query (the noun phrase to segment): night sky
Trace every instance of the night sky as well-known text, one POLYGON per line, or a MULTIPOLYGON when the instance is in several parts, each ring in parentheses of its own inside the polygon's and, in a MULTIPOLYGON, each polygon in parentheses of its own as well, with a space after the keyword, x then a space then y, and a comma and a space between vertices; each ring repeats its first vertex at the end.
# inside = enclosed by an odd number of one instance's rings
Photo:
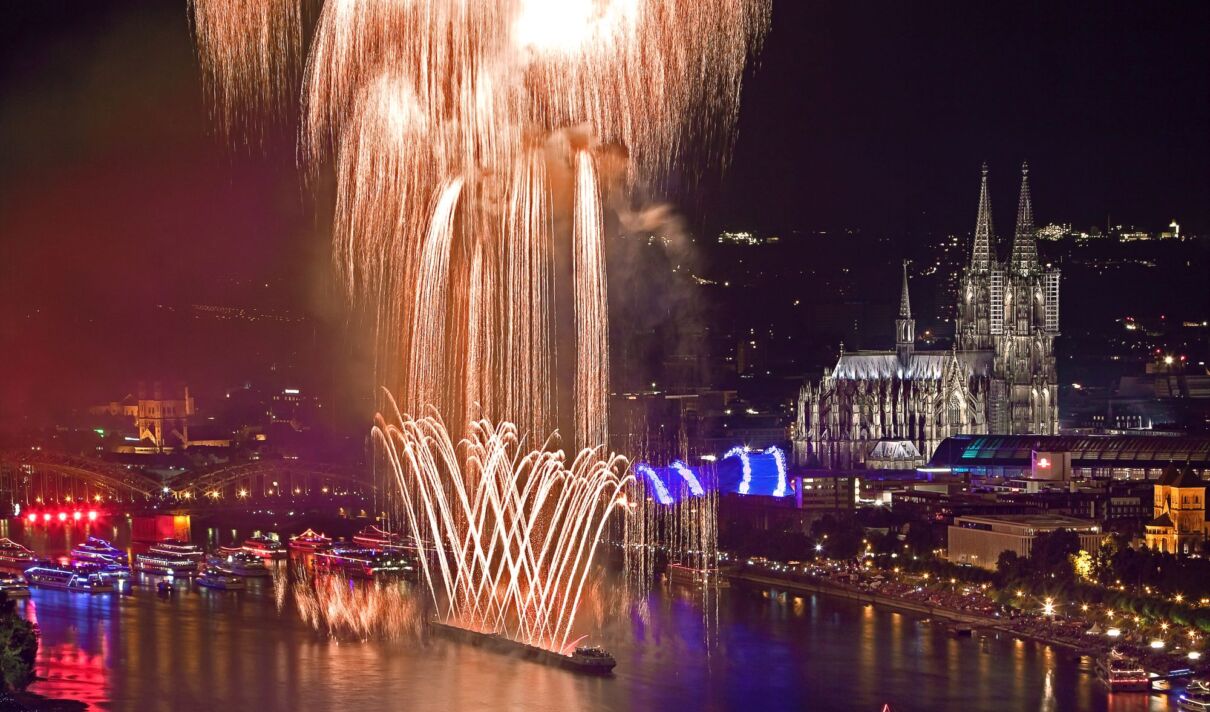
POLYGON ((973 230, 979 164, 989 162, 999 232, 1011 231, 1021 162, 1029 160, 1038 220, 1104 225, 1107 213, 1120 222, 1156 231, 1174 217, 1196 233, 1210 228, 1210 50, 1203 33, 1210 24, 1210 4, 1193 2, 797 2, 775 2, 773 26, 753 78, 746 84, 739 137, 721 211, 713 220, 736 227, 755 223, 768 230, 854 226, 895 231, 911 225, 948 232, 973 230))
MULTIPOLYGON (((926 230, 967 233, 973 225, 979 163, 990 163, 999 233, 1011 230, 1020 161, 1029 159, 1038 222, 1125 223, 1154 231, 1176 217, 1187 232, 1210 230, 1210 58, 1208 2, 1119 2, 887 3, 778 0, 766 45, 746 83, 735 152, 729 170, 695 199, 680 199, 689 223, 707 239, 722 226, 780 232, 849 226, 901 235, 926 230)), ((184 0, 62 1, 11 2, 0 26, 0 371, 0 416, 92 386, 111 395, 117 384, 174 372, 211 374, 215 380, 283 356, 258 349, 246 358, 221 344, 178 343, 188 327, 163 306, 215 304, 302 315, 337 332, 346 319, 327 288, 326 220, 298 181, 290 126, 271 133, 262 150, 234 149, 214 135, 193 53, 184 0)), ((803 259, 827 260, 817 250, 803 259)))

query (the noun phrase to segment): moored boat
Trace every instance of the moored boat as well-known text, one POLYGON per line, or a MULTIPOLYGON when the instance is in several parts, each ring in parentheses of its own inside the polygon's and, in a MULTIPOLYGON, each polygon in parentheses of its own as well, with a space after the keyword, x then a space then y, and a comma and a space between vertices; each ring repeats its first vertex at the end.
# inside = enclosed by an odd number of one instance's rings
POLYGON ((273 559, 284 559, 287 555, 287 551, 278 540, 267 536, 262 535, 248 538, 243 542, 243 550, 248 553, 264 558, 273 559))
POLYGON ((71 558, 73 562, 83 564, 112 565, 129 566, 127 555, 107 541, 90 535, 84 542, 71 549, 71 558))
POLYGON ((665 573, 669 583, 682 585, 721 588, 726 588, 730 586, 729 580, 720 575, 717 568, 694 568, 679 564, 668 564, 665 573))
POLYGON ((204 560, 206 554, 202 548, 194 544, 178 539, 166 539, 149 546, 147 553, 151 555, 165 557, 172 557, 189 560, 196 564, 204 560))
POLYGON ((368 525, 356 533, 351 539, 354 543, 366 548, 375 549, 384 549, 405 548, 403 535, 387 531, 374 525, 368 525))
POLYGON ((143 554, 135 554, 135 568, 146 573, 161 575, 180 576, 189 576, 195 574, 198 566, 197 562, 189 558, 175 555, 154 553, 150 552, 143 554))
POLYGON ((25 571, 25 578, 29 585, 38 587, 65 590, 86 593, 100 593, 113 592, 114 586, 96 571, 84 571, 70 567, 52 566, 45 566, 39 565, 25 571))
POLYGON ((1210 712, 1210 680, 1203 678, 1194 678, 1183 693, 1178 696, 1178 708, 1186 712, 1210 712))
POLYGON ((310 553, 329 548, 332 544, 332 540, 328 537, 309 528, 291 539, 288 546, 290 550, 305 553, 310 553))
POLYGON ((242 578, 215 570, 211 568, 207 568, 196 580, 197 585, 205 587, 222 590, 241 590, 245 588, 245 584, 242 578))
POLYGON ((8 598, 18 598, 30 596, 30 591, 26 582, 22 576, 14 574, 0 575, 0 591, 8 598))
POLYGON ((244 577, 267 577, 271 574, 263 559, 257 556, 241 551, 237 553, 222 555, 213 555, 206 560, 210 568, 215 569, 222 573, 244 577))
POLYGON ((1108 687, 1111 692, 1147 692, 1150 688, 1150 678, 1145 670, 1138 661, 1117 651, 1113 650, 1108 654, 1097 659, 1096 670, 1098 678, 1108 687))
POLYGON ((315 552, 313 559, 313 566, 317 572, 337 573, 352 577, 369 578, 377 576, 401 575, 406 576, 418 573, 415 564, 406 553, 396 550, 381 550, 349 546, 337 546, 327 551, 315 552))
POLYGON ((590 646, 577 646, 570 655, 516 641, 494 633, 484 633, 437 621, 431 621, 432 630, 449 638, 474 645, 481 645, 495 651, 511 654, 518 654, 527 659, 587 674, 602 675, 610 674, 616 665, 616 661, 612 655, 600 647, 590 646))
POLYGON ((20 573, 33 566, 48 563, 40 558, 31 550, 7 538, 1 538, 0 543, 0 570, 9 571, 20 573))

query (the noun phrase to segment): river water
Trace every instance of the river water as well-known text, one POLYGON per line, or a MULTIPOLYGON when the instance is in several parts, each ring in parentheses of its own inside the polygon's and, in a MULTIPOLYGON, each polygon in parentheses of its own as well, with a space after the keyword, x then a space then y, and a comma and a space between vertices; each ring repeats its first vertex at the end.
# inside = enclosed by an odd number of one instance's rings
MULTIPOLYGON (((551 710, 742 710, 879 711, 888 703, 895 712, 937 710, 1112 710, 1116 712, 1176 709, 1165 695, 1107 694, 1091 673, 1089 661, 1048 646, 1008 638, 956 639, 939 626, 913 616, 820 595, 797 596, 766 588, 737 586, 708 601, 688 589, 656 587, 643 611, 605 612, 589 603, 584 618, 597 618, 602 628, 592 639, 606 646, 619 661, 612 678, 591 678, 446 640, 334 638, 304 622, 291 595, 278 604, 272 579, 254 580, 246 591, 222 592, 185 585, 168 598, 156 594, 150 579, 137 578, 126 593, 95 595, 39 590, 18 606, 42 631, 34 692, 50 697, 77 699, 96 709, 131 710, 377 710, 551 710)), ((47 554, 80 536, 8 531, 47 554)), ((242 532, 202 530, 195 540, 238 539, 242 532)), ((121 541, 126 531, 119 526, 100 531, 121 541)))

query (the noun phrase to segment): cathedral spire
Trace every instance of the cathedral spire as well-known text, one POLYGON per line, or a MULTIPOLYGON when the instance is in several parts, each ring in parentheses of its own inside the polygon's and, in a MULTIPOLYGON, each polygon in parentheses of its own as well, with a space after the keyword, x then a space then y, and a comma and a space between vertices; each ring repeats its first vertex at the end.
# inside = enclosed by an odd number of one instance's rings
POLYGON ((1033 272, 1037 267, 1037 252, 1036 237, 1028 177, 1028 162, 1023 162, 1022 167, 1022 179, 1019 198, 1016 227, 1012 246, 1011 259, 1011 270, 1016 273, 1033 272))
POLYGON ((991 206, 988 185, 988 168, 986 162, 982 166, 981 171, 982 175, 976 227, 972 255, 971 268, 978 271, 985 271, 990 269, 992 257, 992 246, 993 232, 991 206))
POLYGON ((907 275, 907 260, 903 261, 903 279, 899 315, 896 321, 896 351, 902 364, 906 366, 911 357, 914 348, 915 332, 915 321, 911 318, 911 314, 907 275))
POLYGON ((899 318, 911 318, 911 313, 909 291, 908 284, 907 267, 908 261, 904 259, 903 263, 902 284, 899 314, 899 318))

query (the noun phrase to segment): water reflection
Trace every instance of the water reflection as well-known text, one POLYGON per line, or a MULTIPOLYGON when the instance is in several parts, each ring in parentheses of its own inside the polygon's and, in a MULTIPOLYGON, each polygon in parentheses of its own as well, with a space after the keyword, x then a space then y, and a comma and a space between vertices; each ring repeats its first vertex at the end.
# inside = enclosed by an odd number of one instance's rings
MULTIPOLYGON (((523 709, 527 710, 734 709, 880 710, 888 702, 896 711, 1040 709, 1128 712, 1175 709, 1163 695, 1107 695, 1081 660, 1067 652, 1006 638, 955 638, 944 626, 904 614, 826 597, 738 587, 723 591, 707 605, 689 589, 657 587, 643 612, 634 607, 620 608, 608 578, 595 588, 584 610, 584 627, 603 626, 593 641, 605 644, 619 661, 615 677, 596 680, 457 643, 411 635, 372 636, 373 623, 356 615, 361 608, 391 613, 406 600, 395 593, 373 595, 367 586, 282 593, 285 563, 273 579, 250 580, 246 591, 224 592, 183 584, 173 596, 156 595, 152 578, 136 576, 129 595, 87 595, 37 589, 18 609, 39 625, 42 635, 34 690, 48 696, 78 699, 104 710, 284 710, 353 708, 363 710, 523 709), (305 615, 309 604, 341 615, 318 619, 305 615), (328 625, 329 620, 341 620, 355 635, 344 634, 328 625)), ((196 531, 197 539, 231 543, 249 532, 196 531)), ((64 547, 77 540, 51 532, 44 540, 64 547)), ((130 543, 120 527, 107 533, 123 547, 130 543)))

